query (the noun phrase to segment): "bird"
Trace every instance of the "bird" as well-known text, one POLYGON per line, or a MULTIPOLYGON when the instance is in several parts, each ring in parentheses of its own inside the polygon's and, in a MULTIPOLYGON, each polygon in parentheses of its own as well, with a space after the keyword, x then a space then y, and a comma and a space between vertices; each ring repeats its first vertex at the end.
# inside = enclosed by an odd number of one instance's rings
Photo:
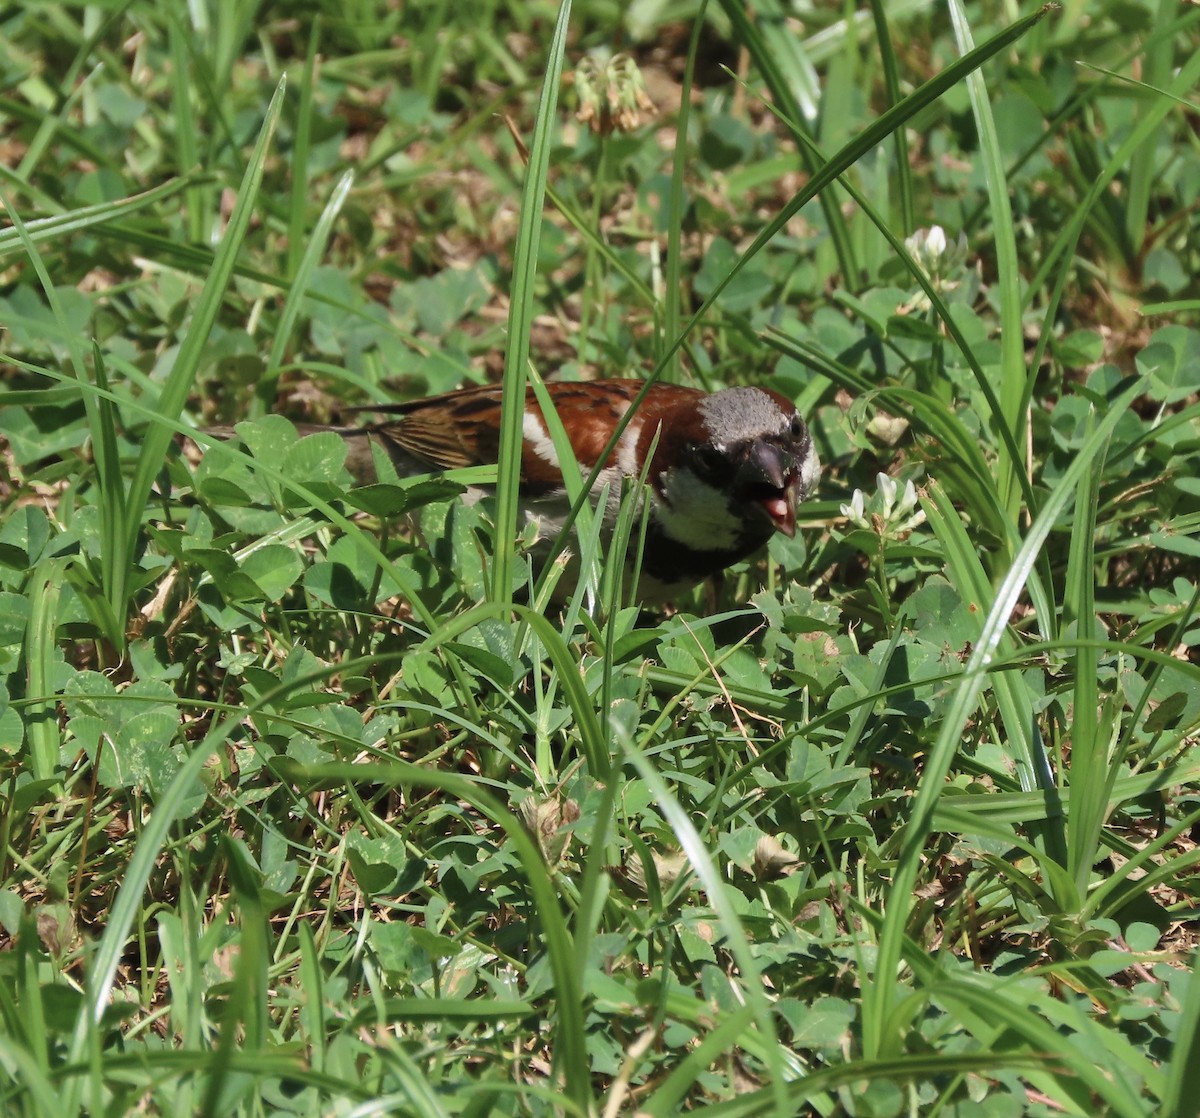
MULTIPOLYGON (((732 387, 709 393, 693 387, 657 382, 650 387, 604 464, 591 491, 595 500, 608 485, 609 501, 601 516, 610 533, 619 503, 622 479, 646 476, 648 509, 637 596, 644 604, 666 602, 760 550, 776 532, 795 536, 797 503, 812 495, 821 470, 809 428, 793 403, 778 391, 764 387, 732 387)), ((390 405, 369 407, 383 418, 366 426, 336 428, 348 444, 347 468, 362 484, 376 480, 374 446, 386 454, 401 479, 437 471, 497 463, 499 453, 502 385, 488 383, 390 405)), ((584 478, 593 470, 616 428, 645 385, 638 379, 602 379, 576 382, 549 382, 545 385, 584 478)), ((534 525, 539 539, 556 539, 570 507, 558 454, 532 387, 527 390, 522 425, 520 496, 524 523, 534 525)))

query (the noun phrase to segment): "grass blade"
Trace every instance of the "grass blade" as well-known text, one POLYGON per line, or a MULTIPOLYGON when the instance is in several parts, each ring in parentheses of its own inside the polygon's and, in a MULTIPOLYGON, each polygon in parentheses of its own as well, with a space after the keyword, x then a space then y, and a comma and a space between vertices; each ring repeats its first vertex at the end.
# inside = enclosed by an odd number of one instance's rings
POLYGON ((275 385, 306 301, 314 273, 324 255, 334 225, 354 182, 354 171, 348 171, 340 177, 311 233, 301 236, 303 254, 294 272, 290 274, 291 284, 278 327, 273 335, 271 349, 257 395, 260 401, 273 398, 275 385))
MULTIPOLYGON (((977 68, 964 78, 971 99, 991 214, 1000 310, 999 328, 1001 351, 997 396, 1000 402, 1000 419, 1009 431, 1016 432, 1021 428, 1021 411, 1027 380, 1033 377, 1035 370, 1027 372, 1025 367, 1020 270, 1007 177, 988 94, 981 71, 977 68)), ((1020 486, 1016 479, 1024 470, 1023 461, 1011 459, 1006 445, 1001 452, 1000 483, 1000 503, 1013 520, 1019 506, 1020 486)), ((965 56, 974 46, 969 25, 960 0, 950 0, 949 6, 956 39, 965 56)))
POLYGON ((535 287, 538 249, 550 155, 571 5, 570 0, 564 0, 559 10, 542 87, 521 200, 519 232, 514 256, 503 385, 491 594, 494 601, 507 603, 512 601, 512 575, 514 566, 526 388, 526 375, 530 350, 530 330, 535 313, 535 287))

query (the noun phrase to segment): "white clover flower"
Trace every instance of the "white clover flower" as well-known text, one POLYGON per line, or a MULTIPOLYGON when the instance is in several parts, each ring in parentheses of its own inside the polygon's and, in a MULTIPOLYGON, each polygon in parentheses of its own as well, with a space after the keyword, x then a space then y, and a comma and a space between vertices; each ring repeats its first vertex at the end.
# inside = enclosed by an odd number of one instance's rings
POLYGON ((897 480, 884 473, 879 473, 876 478, 877 492, 868 499, 862 489, 854 490, 849 504, 840 505, 841 514, 855 527, 875 532, 886 538, 898 538, 926 521, 926 514, 919 506, 919 496, 912 479, 907 479, 902 491, 897 480))
POLYGON ((918 264, 925 268, 927 255, 927 245, 932 234, 936 231, 941 237, 942 244, 944 247, 944 232, 941 227, 936 225, 929 229, 920 228, 904 240, 905 248, 918 264))
POLYGON ((865 516, 865 495, 861 489, 855 489, 852 495, 850 504, 840 504, 840 512, 854 525, 861 528, 869 528, 870 525, 865 516))
POLYGON ((881 506, 880 515, 885 522, 890 520, 895 501, 897 489, 897 482, 888 475, 879 472, 876 479, 878 494, 880 498, 881 506))
MULTIPOLYGON (((956 289, 960 284, 968 256, 968 244, 965 234, 961 232, 955 240, 951 241, 941 226, 935 225, 927 229, 919 229, 905 240, 905 247, 925 275, 934 289, 940 293, 956 289)), ((922 290, 899 309, 899 313, 906 314, 914 310, 928 310, 930 305, 928 298, 922 290)))
POLYGON ((914 483, 910 479, 906 481, 902 498, 894 510, 894 530, 897 534, 908 532, 925 522, 926 516, 924 510, 919 507, 919 499, 914 483))

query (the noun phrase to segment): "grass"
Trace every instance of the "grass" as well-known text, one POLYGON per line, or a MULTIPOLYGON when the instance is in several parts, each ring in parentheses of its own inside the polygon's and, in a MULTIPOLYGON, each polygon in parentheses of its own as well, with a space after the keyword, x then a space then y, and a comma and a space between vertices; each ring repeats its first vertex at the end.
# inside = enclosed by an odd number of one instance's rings
MULTIPOLYGON (((667 1114, 1194 1115, 1200 1091, 1200 993, 1194 969, 1200 724, 1200 331, 1200 156, 1190 124, 1200 66, 1200 12, 1187 5, 1115 2, 1007 12, 963 0, 811 10, 726 2, 677 6, 313 4, 298 14, 256 7, 130 3, 108 9, 16 4, 0 18, 0 193, 12 225, 0 232, 0 499, 0 1101, 9 1114, 667 1114), (564 608, 547 606, 560 565, 534 566, 514 530, 518 415, 509 407, 494 503, 453 500, 479 472, 353 488, 337 436, 300 437, 285 418, 321 423, 352 406, 503 375, 512 401, 543 378, 642 374, 700 384, 769 383, 798 400, 827 468, 799 532, 661 615, 629 605, 584 503, 573 542, 588 578, 564 608), (601 135, 577 121, 579 59, 600 73, 618 49, 639 65, 658 114, 601 135), (204 427, 238 422, 241 443, 217 441, 204 427)), ((639 533, 630 500, 619 532, 639 533)))

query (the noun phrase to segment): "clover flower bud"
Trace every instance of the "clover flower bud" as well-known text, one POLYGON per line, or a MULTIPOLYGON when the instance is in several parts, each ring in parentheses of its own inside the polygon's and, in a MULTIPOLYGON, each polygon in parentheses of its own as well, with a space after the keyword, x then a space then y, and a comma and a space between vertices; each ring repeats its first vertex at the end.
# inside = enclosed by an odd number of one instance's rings
POLYGON ((602 62, 590 54, 581 60, 574 73, 574 85, 578 101, 576 119, 599 135, 610 135, 613 131, 628 132, 640 126, 654 111, 654 104, 647 93, 642 75, 635 61, 627 55, 617 54, 602 62))

